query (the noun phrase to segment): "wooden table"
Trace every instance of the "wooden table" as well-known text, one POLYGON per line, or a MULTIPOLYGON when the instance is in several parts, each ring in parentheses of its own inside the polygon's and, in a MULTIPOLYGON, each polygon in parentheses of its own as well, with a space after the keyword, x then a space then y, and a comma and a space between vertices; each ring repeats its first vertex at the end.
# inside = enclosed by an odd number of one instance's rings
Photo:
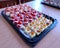
MULTIPOLYGON (((39 10, 39 11, 51 16, 54 18, 55 18, 59 21, 58 22, 57 26, 46 35, 34 48, 60 48, 60 10, 58 9, 57 9, 43 5, 37 0, 37 2, 35 1, 29 2, 25 4, 27 4, 37 10, 39 10)), ((11 24, 8 24, 6 20, 0 15, 0 48, 31 48, 26 44, 25 43, 18 35, 17 35, 15 30, 9 25, 11 24)), ((4 9, 0 9, 0 13, 1 11, 2 10, 4 9)))
POLYGON ((13 1, 9 0, 0 0, 0 8, 3 8, 8 6, 12 6, 16 4, 19 4, 19 0, 11 0, 13 1), (13 3, 12 4, 12 2, 13 2, 13 3))

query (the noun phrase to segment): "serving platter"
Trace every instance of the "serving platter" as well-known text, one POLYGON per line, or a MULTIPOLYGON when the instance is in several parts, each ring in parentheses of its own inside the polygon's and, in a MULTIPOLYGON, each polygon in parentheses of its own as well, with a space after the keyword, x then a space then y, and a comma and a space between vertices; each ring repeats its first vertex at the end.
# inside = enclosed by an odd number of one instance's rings
POLYGON ((42 0, 42 2, 41 3, 45 5, 49 6, 60 9, 60 0, 42 0))
POLYGON ((57 20, 51 17, 40 12, 35 10, 29 6, 27 5, 18 5, 14 7, 8 7, 0 13, 2 14, 2 15, 6 20, 17 32, 19 36, 21 36, 22 39, 27 43, 29 44, 27 45, 31 45, 29 46, 34 47, 42 38, 56 26, 57 22, 57 20))

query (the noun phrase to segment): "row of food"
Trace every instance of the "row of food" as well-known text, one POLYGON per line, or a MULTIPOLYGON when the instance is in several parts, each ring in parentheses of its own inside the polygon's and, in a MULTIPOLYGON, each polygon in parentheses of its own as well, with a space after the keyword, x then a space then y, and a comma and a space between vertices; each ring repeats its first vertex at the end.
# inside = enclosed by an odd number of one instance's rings
POLYGON ((33 22, 29 23, 28 24, 26 28, 25 26, 25 32, 31 36, 32 38, 36 36, 37 34, 37 36, 41 34, 40 33, 46 29, 46 28, 52 24, 52 21, 42 16, 41 16, 33 22))

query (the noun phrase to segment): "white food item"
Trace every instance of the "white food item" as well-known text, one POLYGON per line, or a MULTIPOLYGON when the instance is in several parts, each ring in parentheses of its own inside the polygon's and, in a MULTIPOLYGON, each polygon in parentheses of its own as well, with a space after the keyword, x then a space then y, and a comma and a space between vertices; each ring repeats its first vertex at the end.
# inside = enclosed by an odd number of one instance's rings
POLYGON ((12 9, 13 7, 13 9, 17 7, 13 6, 12 9))
POLYGON ((38 36, 40 34, 42 30, 36 29, 35 32, 38 36), (39 30, 39 31, 38 32, 38 30, 39 30))
POLYGON ((17 14, 19 14, 18 10, 16 13, 17 14))
POLYGON ((17 11, 19 11, 19 8, 17 8, 17 11))
POLYGON ((40 35, 41 32, 37 33, 39 32, 36 32, 37 35, 40 35))
POLYGON ((23 11, 23 10, 22 8, 21 10, 18 11, 22 13, 23 11))
POLYGON ((48 19, 46 19, 46 23, 49 23, 48 27, 49 26, 52 24, 52 21, 48 19))
POLYGON ((31 29, 32 26, 31 23, 28 23, 28 25, 31 29))
POLYGON ((38 32, 38 28, 36 32, 37 35, 41 34, 41 33, 45 28, 40 29, 42 28, 40 28, 38 32))
POLYGON ((6 15, 9 16, 10 14, 10 12, 6 12, 6 15))
POLYGON ((31 27, 32 31, 34 28, 35 27, 31 27))
POLYGON ((28 8, 26 7, 23 9, 26 11, 28 11, 28 8))
POLYGON ((10 14, 10 16, 14 16, 14 14, 10 14))
POLYGON ((31 31, 30 34, 29 34, 31 38, 32 38, 36 36, 36 33, 34 32, 32 33, 31 31))
POLYGON ((31 13, 31 8, 29 8, 28 9, 31 13))
POLYGON ((31 29, 29 27, 25 27, 25 31, 27 34, 31 32, 31 29))

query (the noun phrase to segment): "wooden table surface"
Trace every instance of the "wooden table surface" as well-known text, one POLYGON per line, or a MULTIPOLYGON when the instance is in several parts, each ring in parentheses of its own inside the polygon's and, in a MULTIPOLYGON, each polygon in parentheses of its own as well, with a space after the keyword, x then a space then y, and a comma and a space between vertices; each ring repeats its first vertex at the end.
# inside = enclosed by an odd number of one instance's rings
MULTIPOLYGON (((41 1, 36 0, 38 1, 32 1, 25 4, 27 4, 37 10, 51 16, 54 18, 56 18, 58 22, 57 26, 46 35, 34 48, 60 48, 60 10, 58 9, 57 9, 43 5, 39 2, 41 1)), ((26 44, 25 43, 25 42, 20 38, 16 32, 4 18, 0 15, 0 48, 31 48, 26 44)), ((0 13, 2 10, 4 9, 0 9, 0 13)))

